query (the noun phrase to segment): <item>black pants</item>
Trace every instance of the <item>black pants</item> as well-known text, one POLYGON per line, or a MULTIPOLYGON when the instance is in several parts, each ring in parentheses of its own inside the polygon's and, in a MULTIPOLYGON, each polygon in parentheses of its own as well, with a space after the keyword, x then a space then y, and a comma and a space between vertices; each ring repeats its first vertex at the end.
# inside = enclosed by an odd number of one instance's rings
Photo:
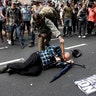
MULTIPOLYGON (((43 68, 42 67, 42 62, 38 53, 36 51, 35 53, 31 54, 29 58, 24 62, 17 62, 10 64, 7 65, 7 66, 13 73, 17 73, 23 75, 29 75, 36 76, 40 74, 41 73, 43 68)), ((10 72, 10 71, 9 70, 9 72, 10 72)))
POLYGON ((91 34, 94 27, 94 22, 88 21, 87 24, 87 33, 90 34, 91 34))

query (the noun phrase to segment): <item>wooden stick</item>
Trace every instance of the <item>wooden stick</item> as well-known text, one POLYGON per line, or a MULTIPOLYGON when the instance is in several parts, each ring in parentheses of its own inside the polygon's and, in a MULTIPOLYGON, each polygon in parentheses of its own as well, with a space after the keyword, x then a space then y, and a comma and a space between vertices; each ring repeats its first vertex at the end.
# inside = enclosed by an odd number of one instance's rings
POLYGON ((62 57, 64 60, 65 56, 64 45, 64 43, 61 43, 61 47, 62 53, 62 57))

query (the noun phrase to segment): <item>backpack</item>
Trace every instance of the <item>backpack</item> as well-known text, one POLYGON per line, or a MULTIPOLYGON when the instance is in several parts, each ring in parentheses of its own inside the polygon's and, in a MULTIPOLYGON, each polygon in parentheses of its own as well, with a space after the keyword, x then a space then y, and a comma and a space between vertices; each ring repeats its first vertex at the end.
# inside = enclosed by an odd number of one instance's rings
POLYGON ((55 9, 51 7, 43 7, 45 8, 41 9, 40 14, 44 15, 45 17, 53 21, 55 19, 57 19, 57 13, 55 9))

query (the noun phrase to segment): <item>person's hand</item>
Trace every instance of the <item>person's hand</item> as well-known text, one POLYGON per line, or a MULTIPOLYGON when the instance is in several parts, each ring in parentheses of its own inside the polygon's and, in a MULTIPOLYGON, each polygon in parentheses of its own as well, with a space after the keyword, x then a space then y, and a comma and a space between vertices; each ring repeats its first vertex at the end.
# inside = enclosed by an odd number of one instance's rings
POLYGON ((73 64, 75 62, 73 61, 75 60, 71 59, 65 62, 67 62, 73 64))
POLYGON ((8 26, 8 22, 6 22, 6 26, 8 26))
POLYGON ((64 39, 60 36, 58 38, 60 42, 60 43, 64 43, 64 39))
POLYGON ((60 62, 62 60, 58 57, 55 57, 56 62, 60 62))
POLYGON ((46 34, 45 33, 41 33, 40 36, 42 37, 46 37, 46 34))
POLYGON ((62 37, 60 40, 60 43, 64 43, 64 39, 62 37))

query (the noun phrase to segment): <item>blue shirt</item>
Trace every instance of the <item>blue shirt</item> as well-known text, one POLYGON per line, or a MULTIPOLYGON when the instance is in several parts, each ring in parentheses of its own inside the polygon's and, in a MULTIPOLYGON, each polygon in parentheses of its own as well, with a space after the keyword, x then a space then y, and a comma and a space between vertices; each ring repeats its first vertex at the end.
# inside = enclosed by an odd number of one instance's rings
POLYGON ((27 7, 23 7, 21 10, 21 11, 23 18, 24 21, 30 21, 31 19, 31 10, 26 6, 27 7))
POLYGON ((47 49, 43 51, 40 51, 39 54, 42 61, 42 63, 44 67, 49 66, 56 62, 55 58, 54 57, 56 56, 61 58, 62 54, 62 51, 60 47, 58 46, 50 46, 48 47, 47 48, 47 49))

